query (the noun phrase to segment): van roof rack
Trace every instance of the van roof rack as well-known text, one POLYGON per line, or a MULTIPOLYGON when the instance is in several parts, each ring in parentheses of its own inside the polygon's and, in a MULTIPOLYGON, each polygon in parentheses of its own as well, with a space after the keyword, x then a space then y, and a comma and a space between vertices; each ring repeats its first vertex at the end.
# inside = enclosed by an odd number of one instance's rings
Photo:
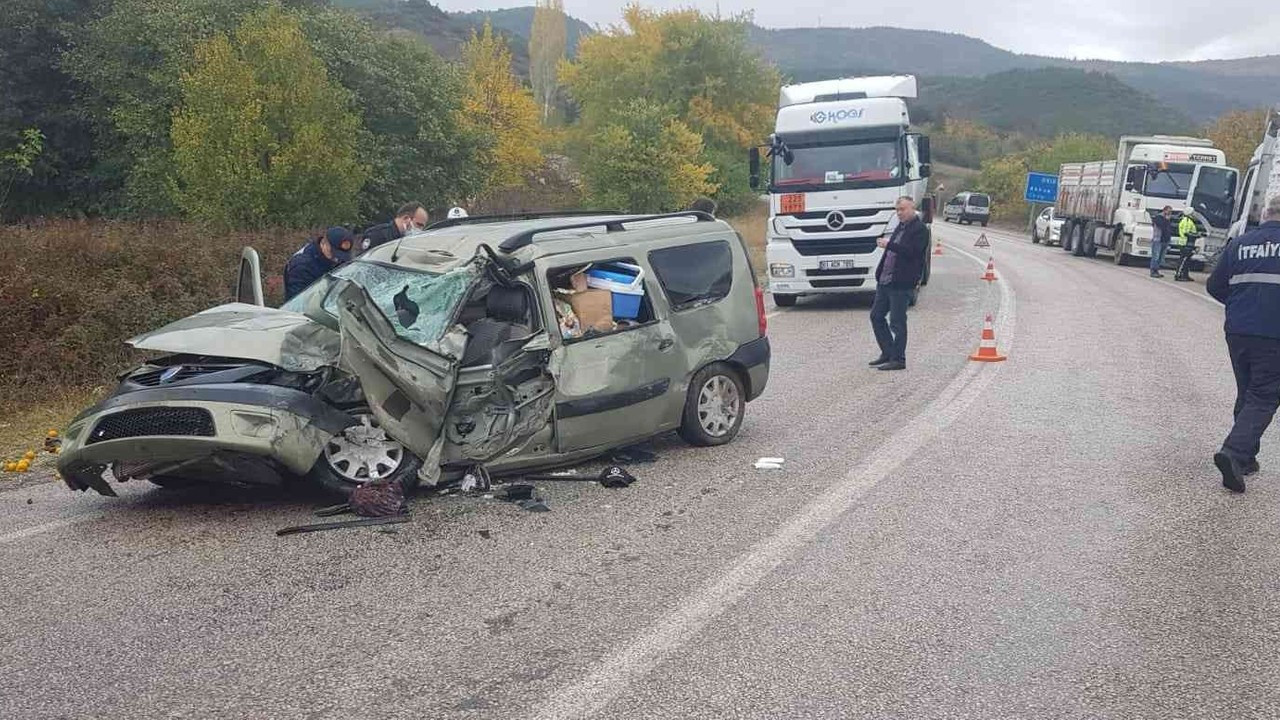
POLYGON ((546 211, 481 215, 440 220, 428 226, 423 230, 434 230, 465 225, 519 221, 563 217, 615 216, 623 214, 613 210, 574 210, 572 211, 546 211))
POLYGON ((509 237, 498 246, 503 253, 513 253, 533 243, 534 237, 540 234, 571 230, 604 227, 607 233, 624 232, 626 224, 649 221, 680 218, 692 218, 699 222, 714 222, 715 218, 710 214, 700 211, 686 211, 682 212, 639 216, 623 217, 613 220, 602 220, 591 222, 583 222, 535 228, 523 231, 509 237))

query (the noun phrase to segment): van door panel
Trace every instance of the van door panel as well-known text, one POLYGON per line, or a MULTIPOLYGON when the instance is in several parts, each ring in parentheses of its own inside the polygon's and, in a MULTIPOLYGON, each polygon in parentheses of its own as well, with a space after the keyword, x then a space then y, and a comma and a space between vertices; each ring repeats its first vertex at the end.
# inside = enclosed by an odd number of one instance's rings
POLYGON ((539 263, 537 268, 547 328, 558 328, 547 283, 548 271, 580 264, 627 259, 645 270, 645 290, 656 318, 647 325, 599 337, 574 341, 555 340, 559 345, 553 349, 550 366, 555 382, 557 451, 568 452, 611 446, 651 436, 678 427, 683 406, 688 353, 671 326, 651 268, 643 257, 634 257, 615 248, 580 254, 571 262, 539 263))

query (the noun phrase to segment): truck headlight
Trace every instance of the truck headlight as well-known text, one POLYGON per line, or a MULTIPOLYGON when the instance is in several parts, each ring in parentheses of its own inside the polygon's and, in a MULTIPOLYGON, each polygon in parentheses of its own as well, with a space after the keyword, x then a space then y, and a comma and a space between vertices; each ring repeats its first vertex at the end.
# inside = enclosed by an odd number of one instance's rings
POLYGON ((795 268, 793 265, 780 263, 770 264, 770 273, 772 277, 779 278, 795 278, 795 268))

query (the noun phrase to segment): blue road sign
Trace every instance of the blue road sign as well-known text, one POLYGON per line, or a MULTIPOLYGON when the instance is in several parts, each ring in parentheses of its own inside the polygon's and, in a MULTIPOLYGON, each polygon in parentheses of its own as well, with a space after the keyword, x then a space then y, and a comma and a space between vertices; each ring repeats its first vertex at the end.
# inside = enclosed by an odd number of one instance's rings
POLYGON ((1058 175, 1030 172, 1027 176, 1026 188, 1024 198, 1027 202, 1055 204, 1058 188, 1058 175))

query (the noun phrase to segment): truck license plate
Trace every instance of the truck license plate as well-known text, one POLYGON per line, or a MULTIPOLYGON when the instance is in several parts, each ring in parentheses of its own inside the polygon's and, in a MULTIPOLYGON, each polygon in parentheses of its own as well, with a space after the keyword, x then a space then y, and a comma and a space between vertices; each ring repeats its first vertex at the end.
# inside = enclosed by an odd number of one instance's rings
POLYGON ((856 261, 852 260, 829 260, 825 261, 820 261, 819 266, 819 270, 851 270, 857 268, 856 261))

